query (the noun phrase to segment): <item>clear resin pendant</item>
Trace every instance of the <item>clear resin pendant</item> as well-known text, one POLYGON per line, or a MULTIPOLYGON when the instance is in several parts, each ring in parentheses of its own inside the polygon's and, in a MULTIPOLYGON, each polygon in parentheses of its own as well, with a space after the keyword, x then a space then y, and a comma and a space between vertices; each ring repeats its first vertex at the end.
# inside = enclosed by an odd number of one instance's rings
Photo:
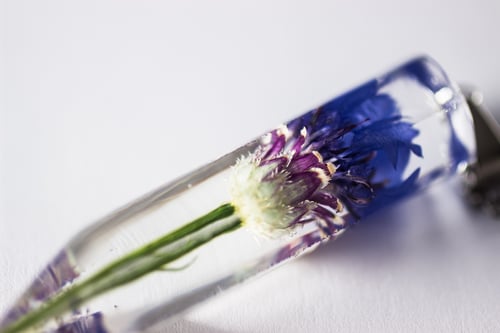
POLYGON ((311 250, 321 243, 334 239, 369 214, 416 193, 438 179, 454 174, 475 161, 475 149, 472 119, 464 98, 456 86, 432 59, 421 57, 394 69, 310 111, 219 159, 165 185, 122 207, 79 233, 67 244, 5 315, 0 323, 0 332, 140 332, 173 318, 192 306, 250 278, 311 250))

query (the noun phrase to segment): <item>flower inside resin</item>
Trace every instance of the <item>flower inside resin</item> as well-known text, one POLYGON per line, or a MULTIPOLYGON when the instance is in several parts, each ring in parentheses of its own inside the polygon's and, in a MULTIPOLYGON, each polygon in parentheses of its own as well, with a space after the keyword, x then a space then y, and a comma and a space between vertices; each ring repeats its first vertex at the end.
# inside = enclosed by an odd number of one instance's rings
POLYGON ((324 162, 321 155, 315 151, 307 149, 305 127, 296 138, 292 136, 285 126, 270 133, 257 151, 239 160, 233 168, 230 183, 230 189, 231 201, 244 224, 261 234, 272 237, 291 231, 295 226, 313 221, 323 228, 336 229, 342 228, 335 223, 343 223, 335 218, 338 212, 342 209, 339 200, 326 189, 335 171, 333 164, 324 162))

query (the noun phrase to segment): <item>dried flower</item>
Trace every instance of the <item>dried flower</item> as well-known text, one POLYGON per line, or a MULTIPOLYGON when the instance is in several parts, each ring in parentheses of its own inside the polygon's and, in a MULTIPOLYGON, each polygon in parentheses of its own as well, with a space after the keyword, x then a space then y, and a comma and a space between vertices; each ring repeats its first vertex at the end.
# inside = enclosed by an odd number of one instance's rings
POLYGON ((262 234, 273 237, 291 231, 296 226, 311 222, 316 223, 324 235, 330 235, 344 228, 349 223, 385 204, 415 190, 418 168, 407 180, 401 177, 411 154, 422 156, 421 147, 412 141, 419 133, 410 123, 403 121, 395 102, 387 95, 379 94, 377 81, 373 81, 352 93, 340 97, 270 133, 254 153, 240 159, 233 168, 230 183, 231 201, 244 224, 262 234), (343 215, 342 220, 337 217, 343 215))
POLYGON ((335 171, 333 164, 328 162, 324 162, 322 156, 316 151, 310 149, 306 146, 307 134, 305 127, 296 138, 292 135, 285 126, 272 132, 266 137, 262 146, 254 153, 240 159, 233 168, 230 183, 231 202, 234 206, 243 223, 260 233, 272 237, 291 230, 298 225, 313 221, 326 224, 333 224, 336 215, 341 209, 341 205, 337 198, 325 189, 328 185, 335 171))
MULTIPOLYGON (((229 183, 230 200, 164 234, 157 237, 104 265, 89 275, 79 276, 71 260, 73 253, 64 251, 63 256, 55 260, 28 291, 28 296, 17 303, 0 324, 2 333, 13 333, 56 326, 59 332, 82 330, 104 332, 106 323, 101 313, 76 311, 93 299, 158 271, 172 270, 170 265, 217 238, 231 233, 246 225, 259 234, 274 237, 293 233, 297 227, 308 225, 302 234, 251 265, 251 270, 245 267, 243 277, 240 273, 221 280, 223 284, 240 283, 241 279, 276 265, 318 245, 327 237, 334 238, 353 223, 377 209, 391 205, 396 200, 415 192, 431 180, 457 166, 468 159, 468 151, 455 134, 451 122, 451 112, 447 113, 451 131, 450 146, 450 165, 427 170, 425 177, 420 177, 415 157, 422 157, 422 148, 415 142, 419 132, 412 123, 403 117, 393 94, 383 86, 402 76, 420 82, 423 87, 438 91, 442 86, 434 86, 435 75, 427 70, 427 61, 417 61, 399 69, 389 75, 367 83, 293 120, 265 136, 256 150, 245 156, 241 156, 232 167, 229 183)), ((191 289, 187 294, 191 303, 193 294, 191 289)), ((197 297, 207 297, 204 290, 197 297)), ((218 282, 208 287, 219 287, 218 282)), ((230 165, 224 160, 224 168, 230 165)))

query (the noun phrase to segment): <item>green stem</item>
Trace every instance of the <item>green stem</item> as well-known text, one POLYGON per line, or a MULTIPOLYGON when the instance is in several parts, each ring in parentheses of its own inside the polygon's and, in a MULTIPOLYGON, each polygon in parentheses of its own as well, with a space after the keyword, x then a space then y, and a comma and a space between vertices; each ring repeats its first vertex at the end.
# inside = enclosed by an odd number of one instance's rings
POLYGON ((236 230, 242 225, 240 219, 234 216, 234 207, 230 204, 224 204, 205 215, 142 247, 126 255, 115 261, 84 281, 74 285, 35 310, 27 314, 6 328, 2 333, 12 333, 24 331, 49 319, 60 315, 108 291, 133 281, 147 274, 158 270, 170 263, 182 257, 200 246, 225 233, 236 230))
POLYGON ((234 207, 230 204, 223 204, 217 208, 172 232, 163 236, 152 242, 128 254, 109 265, 91 278, 92 279, 99 280, 102 276, 106 276, 108 275, 117 269, 121 269, 125 265, 130 262, 135 261, 137 258, 147 256, 153 253, 159 249, 171 244, 194 232, 198 231, 214 222, 230 216, 234 213, 234 207))

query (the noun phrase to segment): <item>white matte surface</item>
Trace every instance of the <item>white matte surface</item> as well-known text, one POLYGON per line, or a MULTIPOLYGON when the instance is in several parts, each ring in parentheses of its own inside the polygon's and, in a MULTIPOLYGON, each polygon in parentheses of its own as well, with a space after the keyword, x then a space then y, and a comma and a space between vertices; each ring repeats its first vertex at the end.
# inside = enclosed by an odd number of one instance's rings
MULTIPOLYGON (((438 60, 454 79, 482 87, 490 106, 500 111, 500 45, 500 2, 495 0, 471 1, 396 1, 176 1, 40 1, 0 0, 0 313, 7 307, 51 256, 76 231, 121 204, 244 143, 276 125, 299 114, 414 55, 428 53, 438 60)), ((174 327, 179 332, 313 332, 500 331, 500 292, 500 222, 466 210, 459 196, 459 183, 455 180, 435 186, 430 192, 377 216, 312 254, 197 309, 174 327)))

